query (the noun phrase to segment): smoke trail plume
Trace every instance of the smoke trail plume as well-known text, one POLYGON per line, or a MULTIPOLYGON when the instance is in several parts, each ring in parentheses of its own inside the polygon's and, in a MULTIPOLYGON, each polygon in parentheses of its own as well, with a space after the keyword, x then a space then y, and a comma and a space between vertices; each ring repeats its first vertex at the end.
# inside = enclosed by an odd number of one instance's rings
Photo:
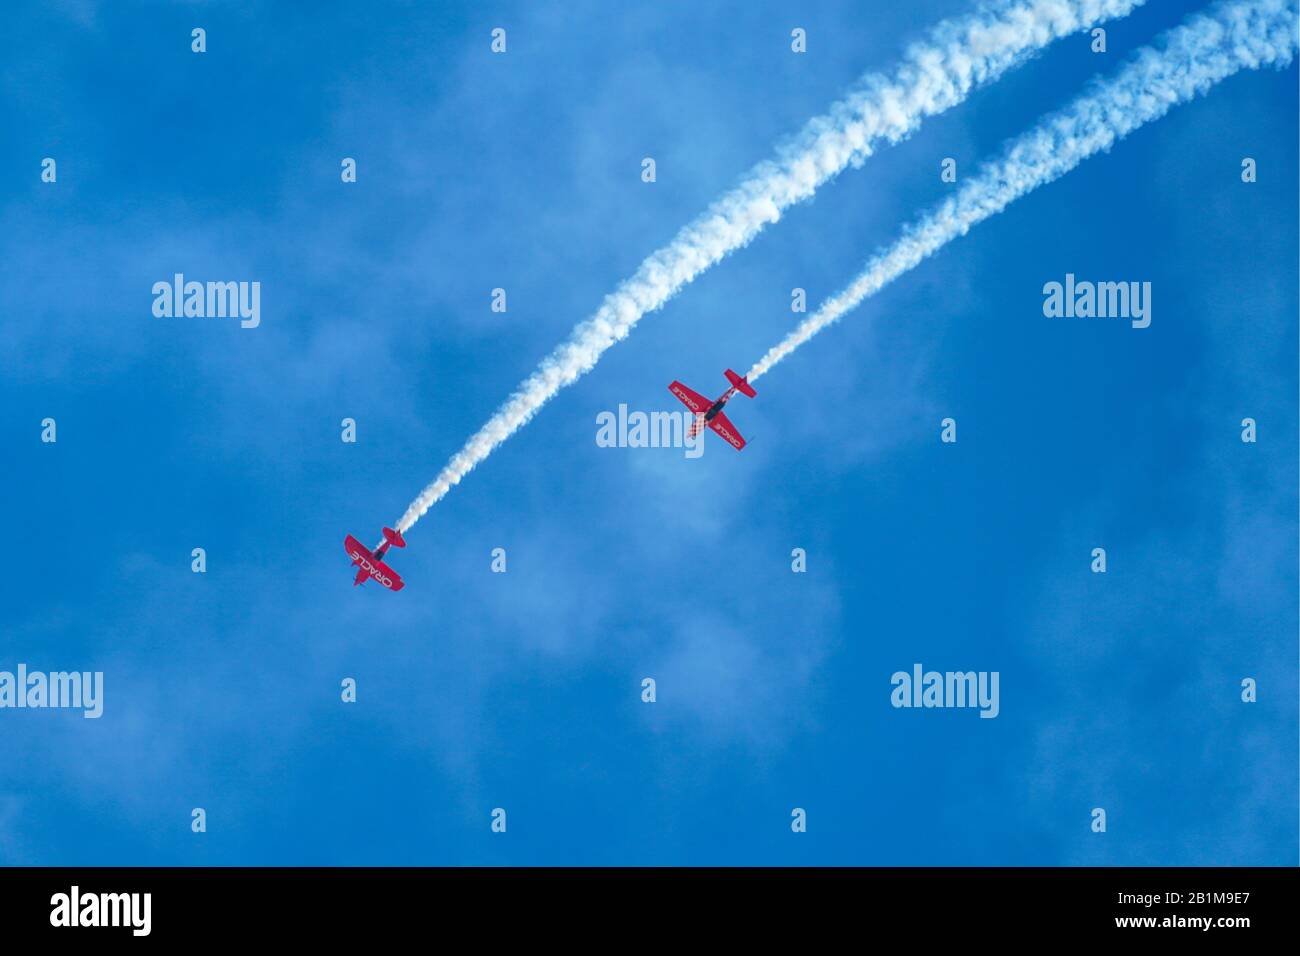
POLYGON ((1002 211, 1014 200, 1068 172, 1094 153, 1107 150, 1119 139, 1244 68, 1284 67, 1290 64, 1296 45, 1296 0, 1239 0, 1218 5, 1159 37, 1154 47, 1143 48, 1116 76, 1098 83, 1066 109, 1045 118, 1037 127, 1009 143, 1002 157, 966 182, 959 192, 904 230, 900 239, 876 255, 847 288, 828 300, 750 369, 747 378, 751 383, 823 329, 867 298, 981 221, 1002 211))
POLYGON ((769 161, 757 165, 744 180, 682 229, 666 247, 655 252, 545 359, 417 497, 395 525, 403 533, 500 444, 531 419, 552 396, 591 369, 604 351, 626 336, 643 315, 658 308, 708 267, 747 243, 791 205, 812 196, 816 188, 851 164, 860 164, 878 145, 899 142, 916 129, 924 118, 959 104, 974 88, 995 79, 1054 40, 1100 21, 1126 15, 1145 0, 992 0, 968 16, 940 23, 925 40, 910 47, 892 77, 875 73, 862 79, 848 96, 811 121, 769 161))

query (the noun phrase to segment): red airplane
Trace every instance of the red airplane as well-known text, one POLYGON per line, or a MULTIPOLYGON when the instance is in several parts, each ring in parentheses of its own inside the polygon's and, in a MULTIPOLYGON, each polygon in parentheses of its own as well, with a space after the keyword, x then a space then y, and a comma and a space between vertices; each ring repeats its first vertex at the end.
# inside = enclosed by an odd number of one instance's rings
POLYGON ((744 449, 746 442, 721 410, 737 390, 751 399, 757 396, 755 391, 745 379, 728 368, 725 374, 732 386, 719 398, 713 402, 677 381, 673 381, 669 387, 670 391, 697 416, 688 433, 689 437, 695 437, 706 425, 738 450, 744 449))
POLYGON ((353 560, 352 564, 360 568, 354 581, 354 586, 362 584, 368 578, 372 578, 389 590, 398 591, 404 587, 404 583, 398 574, 383 562, 382 558, 390 546, 405 547, 405 541, 400 533, 388 527, 383 527, 383 534, 385 541, 373 552, 364 546, 352 535, 347 535, 345 539, 345 550, 353 560))

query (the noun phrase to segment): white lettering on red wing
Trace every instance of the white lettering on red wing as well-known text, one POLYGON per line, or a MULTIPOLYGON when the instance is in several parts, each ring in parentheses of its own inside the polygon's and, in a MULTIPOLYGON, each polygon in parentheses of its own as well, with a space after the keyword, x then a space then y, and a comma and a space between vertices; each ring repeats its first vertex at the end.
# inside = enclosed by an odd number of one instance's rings
POLYGON ((364 556, 352 550, 351 555, 355 561, 359 565, 376 580, 387 587, 391 587, 393 581, 385 575, 377 568, 364 556))
POLYGON ((699 411, 699 408, 695 402, 685 393, 676 389, 673 389, 673 393, 690 408, 694 411, 699 411))

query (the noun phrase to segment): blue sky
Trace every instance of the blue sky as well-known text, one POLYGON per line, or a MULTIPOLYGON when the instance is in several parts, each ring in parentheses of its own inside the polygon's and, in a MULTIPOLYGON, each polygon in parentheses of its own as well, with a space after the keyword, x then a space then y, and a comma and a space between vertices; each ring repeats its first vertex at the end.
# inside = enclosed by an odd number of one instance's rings
POLYGON ((597 448, 595 415, 614 408, 670 409, 672 378, 713 395, 791 328, 790 288, 831 295, 912 217, 945 195, 938 162, 952 155, 963 172, 1200 4, 1158 3, 1110 26, 1106 55, 1071 37, 832 183, 651 316, 432 511, 391 558, 408 583, 400 595, 351 586, 343 534, 374 539, 547 351, 650 253, 865 72, 892 66, 908 39, 969 3, 922 0, 907 4, 749 3, 743 12, 670 1, 614 17, 606 4, 320 4, 309 19, 283 5, 54 4, 11 12, 0 45, 6 125, 0 198, 0 368, 6 525, 15 563, 0 585, 0 668, 103 670, 105 714, 0 709, 0 863, 26 864, 1295 864, 1297 853, 1297 71, 1240 74, 972 231, 820 336, 728 409, 752 445, 739 455, 713 439, 698 462, 674 450, 597 448), (151 285, 174 274, 262 282, 262 325, 153 317, 151 285), (1041 288, 1065 276, 1153 283, 1153 325, 1044 319, 1041 288), (1001 714, 891 708, 889 676, 918 662, 932 669, 1000 672, 1001 714), (958 444, 939 443, 939 420, 958 420, 958 444), (509 30, 505 57, 487 49, 494 26, 509 30), (1240 182, 1241 157, 1258 159, 1259 182, 1240 182), (343 156, 358 159, 358 183, 339 182, 343 156), (39 182, 44 156, 58 159, 58 184, 39 182), (1258 444, 1238 440, 1244 416, 1259 421, 1258 444), (808 30, 808 54, 789 52, 794 26, 808 30), (1258 680, 1259 702, 1239 701, 1241 678, 1258 680), (190 53, 192 27, 207 29, 208 53, 190 53), (508 833, 489 832, 492 808, 507 809, 508 833), (208 573, 190 572, 191 548, 207 549, 208 573), (508 290, 508 313, 489 311, 492 288, 508 290), (509 572, 490 573, 490 551, 506 548, 509 572), (358 421, 357 444, 339 441, 343 417, 358 421), (1090 832, 1091 808, 1107 809, 1107 833, 1090 832), (1088 570, 1096 546, 1108 549, 1108 573, 1088 570), (358 680, 358 702, 339 701, 342 678, 358 680), (808 833, 791 833, 791 808, 807 810, 808 833), (40 443, 44 417, 58 420, 58 443, 40 443), (207 810, 208 832, 190 832, 191 808, 207 810), (657 159, 657 183, 640 181, 642 157, 657 159), (808 573, 790 572, 794 547, 807 549, 808 573), (657 680, 658 701, 641 703, 641 678, 657 680))

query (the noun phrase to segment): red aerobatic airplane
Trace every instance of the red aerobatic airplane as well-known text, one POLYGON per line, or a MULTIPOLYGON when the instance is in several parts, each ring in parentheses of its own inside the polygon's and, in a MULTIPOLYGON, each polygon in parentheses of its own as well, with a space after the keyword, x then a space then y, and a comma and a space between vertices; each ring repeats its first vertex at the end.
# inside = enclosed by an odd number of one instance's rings
POLYGON ((350 534, 345 537, 345 549, 351 558, 354 566, 360 566, 353 586, 362 584, 368 578, 372 578, 389 590, 398 591, 404 587, 404 583, 398 574, 383 562, 382 558, 390 546, 405 547, 405 541, 400 533, 388 527, 383 527, 383 533, 385 540, 374 552, 364 546, 350 534))
POLYGON ((672 393, 695 414, 696 418, 688 433, 690 437, 697 436, 705 424, 738 450, 744 449, 746 442, 721 410, 737 390, 751 398, 756 397, 756 391, 747 383, 746 379, 728 368, 725 374, 732 386, 714 403, 676 380, 668 387, 672 393))

